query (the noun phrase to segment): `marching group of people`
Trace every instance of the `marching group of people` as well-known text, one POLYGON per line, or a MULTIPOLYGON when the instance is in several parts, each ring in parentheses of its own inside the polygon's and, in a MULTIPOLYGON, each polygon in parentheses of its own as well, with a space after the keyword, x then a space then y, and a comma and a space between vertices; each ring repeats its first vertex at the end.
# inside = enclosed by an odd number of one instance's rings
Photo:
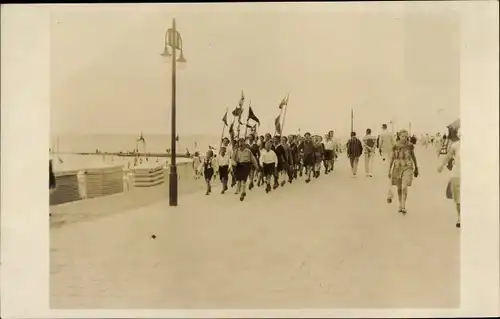
POLYGON ((252 134, 247 137, 232 141, 227 138, 223 138, 219 152, 215 157, 213 149, 208 150, 206 156, 202 162, 197 156, 194 160, 195 169, 199 164, 207 185, 206 195, 211 194, 211 184, 214 177, 218 175, 222 184, 222 195, 229 190, 228 184, 231 180, 231 187, 236 187, 236 194, 240 194, 240 201, 244 200, 247 194, 247 182, 249 191, 255 187, 265 186, 266 194, 279 187, 283 187, 304 175, 306 183, 310 182, 312 177, 319 178, 323 167, 326 175, 334 170, 334 162, 342 148, 334 141, 333 131, 330 131, 324 138, 318 135, 313 136, 307 132, 304 136, 296 135, 283 136, 267 134, 258 137, 252 134))
MULTIPOLYGON (((332 172, 339 154, 346 151, 352 171, 352 175, 356 178, 359 158, 364 154, 366 176, 371 179, 373 162, 377 149, 386 165, 388 180, 387 202, 392 203, 393 197, 392 187, 397 187, 398 213, 407 214, 406 205, 409 188, 412 184, 413 179, 419 176, 418 164, 415 151, 416 138, 412 137, 407 130, 401 130, 395 135, 387 130, 387 125, 383 123, 381 132, 376 138, 369 128, 362 140, 358 139, 355 132, 351 132, 351 137, 344 146, 334 140, 334 132, 330 131, 323 137, 306 133, 302 136, 298 135, 283 136, 267 134, 259 137, 255 134, 251 134, 246 138, 232 140, 223 138, 218 154, 214 155, 214 148, 210 148, 202 160, 197 152, 192 160, 196 173, 196 178, 203 176, 206 183, 206 196, 212 193, 212 181, 219 177, 222 184, 222 194, 228 191, 229 185, 236 188, 235 193, 240 195, 240 201, 244 200, 247 194, 247 182, 249 191, 256 187, 265 186, 266 193, 290 183, 305 175, 305 182, 309 183, 312 177, 319 178, 323 168, 325 175, 332 172)), ((448 125, 448 137, 434 140, 431 144, 437 144, 439 161, 438 172, 442 172, 443 168, 447 167, 453 173, 446 188, 446 196, 454 201, 458 217, 455 227, 460 227, 460 120, 448 125)), ((49 160, 49 188, 52 193, 56 188, 56 181, 53 171, 52 160, 49 160)))
MULTIPOLYGON (((372 168, 377 149, 386 165, 388 179, 387 188, 387 203, 393 203, 393 186, 397 188, 398 212, 407 214, 406 204, 409 188, 412 184, 413 179, 419 176, 418 162, 415 152, 416 138, 403 129, 395 135, 387 130, 387 125, 383 123, 381 133, 377 136, 372 135, 371 129, 366 129, 366 135, 360 140, 353 131, 350 138, 344 146, 334 140, 334 132, 330 131, 323 137, 306 133, 302 136, 298 135, 283 136, 267 134, 259 137, 252 135, 231 142, 228 138, 223 138, 218 155, 214 154, 214 149, 210 148, 203 160, 195 153, 194 166, 198 177, 203 175, 206 183, 206 196, 212 193, 212 181, 219 177, 222 184, 222 194, 228 191, 229 186, 236 187, 235 194, 239 194, 242 202, 247 195, 247 183, 249 191, 255 187, 264 186, 266 193, 290 183, 305 175, 305 182, 309 183, 312 177, 319 178, 323 169, 325 174, 332 173, 337 156, 345 150, 349 159, 353 177, 356 177, 360 157, 364 154, 365 172, 367 177, 372 178, 372 168)), ((456 227, 460 227, 460 169, 459 162, 460 154, 459 123, 448 127, 449 133, 445 152, 441 151, 437 154, 443 156, 438 166, 438 173, 446 166, 455 173, 447 185, 447 197, 454 200, 458 216, 456 227)))

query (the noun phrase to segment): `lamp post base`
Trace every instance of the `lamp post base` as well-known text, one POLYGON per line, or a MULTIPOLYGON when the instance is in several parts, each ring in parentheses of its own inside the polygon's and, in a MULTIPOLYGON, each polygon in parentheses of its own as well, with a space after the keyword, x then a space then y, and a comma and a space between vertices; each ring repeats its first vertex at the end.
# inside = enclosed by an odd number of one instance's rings
POLYGON ((169 206, 177 206, 178 204, 178 178, 176 166, 172 165, 170 169, 169 178, 169 206))

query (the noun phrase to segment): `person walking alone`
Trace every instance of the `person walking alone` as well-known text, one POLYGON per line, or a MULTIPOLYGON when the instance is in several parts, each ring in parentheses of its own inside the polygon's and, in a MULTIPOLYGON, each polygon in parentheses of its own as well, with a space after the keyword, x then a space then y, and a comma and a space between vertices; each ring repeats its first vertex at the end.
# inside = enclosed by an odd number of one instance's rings
POLYGON ((456 227, 460 228, 461 223, 460 222, 460 145, 461 145, 460 141, 459 128, 460 122, 458 121, 449 126, 448 129, 449 130, 448 139, 451 143, 451 144, 447 153, 443 158, 438 167, 438 172, 441 173, 445 165, 448 169, 452 171, 452 176, 449 181, 447 187, 447 196, 449 199, 453 199, 456 209, 458 215, 458 219, 456 223, 456 227))
POLYGON ((353 176, 356 176, 359 159, 363 152, 363 147, 361 141, 356 137, 356 133, 355 132, 351 132, 351 137, 347 143, 346 146, 347 151, 347 155, 350 161, 350 164, 353 176))
MULTIPOLYGON (((390 159, 392 155, 392 151, 395 144, 394 137, 392 133, 387 131, 387 125, 383 123, 382 127, 382 131, 379 136, 379 151, 383 161, 386 163, 386 171, 390 171, 390 159)), ((387 194, 387 198, 388 204, 392 202, 393 195, 392 190, 392 182, 390 179, 387 186, 388 188, 387 194)))
POLYGON ((363 139, 364 150, 365 164, 365 172, 367 177, 372 177, 373 175, 372 174, 373 162, 375 155, 375 148, 377 139, 375 136, 371 135, 372 131, 369 127, 366 131, 366 135, 363 139))
POLYGON ((412 184, 413 177, 418 177, 419 172, 418 169, 417 162, 414 150, 414 146, 410 141, 408 131, 404 130, 401 130, 399 136, 399 140, 393 148, 393 152, 389 167, 390 167, 388 174, 393 186, 397 186, 397 191, 399 203, 398 211, 406 215, 406 202, 408 194, 408 189, 412 184))

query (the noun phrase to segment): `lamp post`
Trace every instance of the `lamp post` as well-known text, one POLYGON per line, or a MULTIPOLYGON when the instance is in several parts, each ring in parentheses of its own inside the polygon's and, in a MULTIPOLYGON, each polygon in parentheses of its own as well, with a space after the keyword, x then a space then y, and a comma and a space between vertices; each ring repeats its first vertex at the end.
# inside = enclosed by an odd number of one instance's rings
POLYGON ((182 37, 176 29, 175 19, 173 19, 173 26, 166 31, 165 36, 164 50, 161 56, 166 57, 172 57, 172 89, 171 112, 171 161, 169 177, 169 206, 177 206, 178 202, 178 179, 176 161, 176 135, 177 137, 176 128, 176 66, 177 62, 185 63, 186 61, 183 55, 182 37), (178 59, 176 57, 178 49, 180 51, 180 55, 178 59), (172 53, 170 53, 168 47, 172 47, 172 53))

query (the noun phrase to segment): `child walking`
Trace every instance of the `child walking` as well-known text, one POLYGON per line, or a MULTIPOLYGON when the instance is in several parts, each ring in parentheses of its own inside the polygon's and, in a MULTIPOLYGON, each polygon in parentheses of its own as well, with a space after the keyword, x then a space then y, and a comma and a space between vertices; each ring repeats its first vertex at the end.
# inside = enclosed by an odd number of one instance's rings
POLYGON ((203 162, 203 173, 207 187, 206 195, 209 195, 211 192, 211 181, 214 174, 214 167, 215 165, 213 155, 214 155, 212 150, 208 150, 210 151, 207 151, 205 160, 203 162))
POLYGON ((258 169, 257 161, 250 150, 247 146, 244 139, 242 137, 239 141, 239 148, 233 152, 233 159, 235 166, 235 174, 237 185, 237 189, 235 194, 241 193, 240 197, 240 201, 244 200, 246 196, 246 183, 249 176, 252 165, 256 169, 258 169))
POLYGON ((278 159, 275 153, 271 148, 271 143, 269 140, 265 145, 265 149, 261 151, 260 162, 265 180, 266 186, 265 190, 268 194, 271 190, 271 177, 274 176, 278 161, 278 159))
POLYGON ((222 146, 220 150, 220 153, 217 159, 218 170, 220 179, 222 184, 222 189, 221 194, 224 194, 228 189, 228 185, 227 187, 228 182, 229 172, 230 157, 229 153, 226 152, 226 147, 222 146))

